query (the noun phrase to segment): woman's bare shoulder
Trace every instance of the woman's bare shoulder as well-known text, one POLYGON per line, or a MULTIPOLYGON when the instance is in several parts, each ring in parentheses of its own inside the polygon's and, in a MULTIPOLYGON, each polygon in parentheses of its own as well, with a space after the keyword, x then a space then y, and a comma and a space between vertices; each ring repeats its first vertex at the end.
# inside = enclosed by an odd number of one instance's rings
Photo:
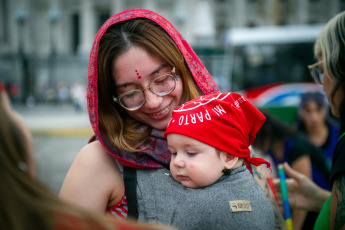
POLYGON ((99 211, 104 212, 108 205, 117 203, 121 198, 124 191, 124 188, 121 171, 117 165, 114 158, 107 152, 99 141, 95 141, 83 147, 77 155, 70 168, 66 176, 60 191, 60 197, 86 207, 99 211))
POLYGON ((106 150, 99 141, 95 141, 86 145, 81 149, 76 158, 76 160, 80 161, 87 164, 90 163, 91 165, 98 166, 98 162, 99 163, 105 162, 103 163, 109 162, 109 159, 113 159, 113 158, 106 150))

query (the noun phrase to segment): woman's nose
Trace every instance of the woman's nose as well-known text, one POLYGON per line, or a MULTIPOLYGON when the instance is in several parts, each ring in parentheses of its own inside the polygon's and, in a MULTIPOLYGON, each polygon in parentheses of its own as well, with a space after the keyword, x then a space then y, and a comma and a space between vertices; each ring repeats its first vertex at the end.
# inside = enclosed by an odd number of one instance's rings
POLYGON ((148 108, 153 109, 159 107, 162 102, 163 98, 162 96, 159 96, 153 93, 150 89, 146 89, 144 92, 145 96, 145 100, 146 100, 144 105, 148 108))

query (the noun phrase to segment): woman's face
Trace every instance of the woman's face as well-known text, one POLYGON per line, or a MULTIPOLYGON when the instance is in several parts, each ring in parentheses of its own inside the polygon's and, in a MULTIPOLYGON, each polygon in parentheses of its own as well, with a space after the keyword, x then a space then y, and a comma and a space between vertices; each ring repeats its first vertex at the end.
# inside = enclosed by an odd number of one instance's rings
MULTIPOLYGON (((114 78, 118 95, 133 89, 142 89, 147 86, 157 77, 170 72, 173 68, 167 65, 163 60, 151 54, 141 47, 134 46, 115 60, 113 67, 114 78)), ((168 95, 162 96, 155 95, 149 88, 144 90, 146 101, 142 107, 134 111, 127 111, 128 114, 135 119, 144 123, 156 129, 165 130, 171 117, 173 109, 179 105, 182 95, 183 87, 181 78, 177 76, 175 89, 170 93, 168 95)))
MULTIPOLYGON (((340 117, 339 110, 341 102, 342 101, 344 97, 344 93, 341 88, 338 89, 335 94, 333 98, 332 97, 332 91, 334 88, 336 84, 336 80, 330 75, 325 72, 321 63, 319 69, 323 72, 323 89, 325 92, 328 100, 331 106, 331 109, 332 113, 334 116, 339 118, 340 117)), ((319 61, 321 60, 319 57, 319 61)))
POLYGON ((301 116, 305 125, 307 129, 311 131, 316 129, 320 127, 325 124, 326 117, 327 115, 327 108, 319 104, 313 100, 310 100, 303 106, 301 112, 301 116))

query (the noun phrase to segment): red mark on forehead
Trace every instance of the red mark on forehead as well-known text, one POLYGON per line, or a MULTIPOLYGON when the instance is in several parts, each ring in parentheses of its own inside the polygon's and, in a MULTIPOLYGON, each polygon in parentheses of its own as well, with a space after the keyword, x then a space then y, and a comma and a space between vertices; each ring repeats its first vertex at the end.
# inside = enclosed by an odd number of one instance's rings
POLYGON ((136 69, 135 71, 138 77, 138 79, 141 79, 141 77, 138 71, 136 69))

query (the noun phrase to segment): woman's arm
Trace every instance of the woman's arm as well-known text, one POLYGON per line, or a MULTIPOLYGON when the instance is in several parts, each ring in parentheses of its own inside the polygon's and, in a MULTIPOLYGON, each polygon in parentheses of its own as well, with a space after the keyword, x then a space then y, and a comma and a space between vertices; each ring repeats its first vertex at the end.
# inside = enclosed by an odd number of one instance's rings
POLYGON ((267 180, 270 176, 265 167, 266 166, 261 166, 257 167, 253 166, 252 169, 253 175, 255 179, 265 193, 269 201, 271 202, 273 210, 275 214, 275 221, 276 219, 275 225, 275 229, 287 229, 284 219, 277 204, 272 191, 271 190, 268 184, 267 180))
POLYGON ((339 175, 338 175, 334 181, 332 188, 332 192, 330 208, 330 229, 344 229, 345 227, 345 174, 343 173, 339 175))
MULTIPOLYGON (((309 155, 303 155, 294 161, 291 165, 292 168, 298 172, 304 174, 307 178, 311 179, 312 177, 312 170, 311 161, 309 155)), ((292 207, 292 217, 293 225, 294 229, 302 229, 305 219, 307 215, 307 211, 299 209, 293 209, 292 207)))
MULTIPOLYGON (((257 167, 253 166, 252 169, 253 176, 266 195, 269 201, 271 202, 273 210, 275 214, 275 229, 287 229, 284 219, 274 197, 274 195, 268 183, 267 179, 270 178, 271 180, 271 175, 269 174, 269 170, 264 166, 259 166, 257 167)), ((250 147, 251 157, 257 157, 255 151, 252 147, 250 147)))
POLYGON ((88 209, 102 213, 104 213, 107 207, 112 206, 119 202, 124 192, 124 186, 121 173, 114 159, 105 150, 101 144, 97 141, 95 141, 85 146, 78 154, 71 166, 62 185, 60 192, 60 197, 69 202, 88 209))

